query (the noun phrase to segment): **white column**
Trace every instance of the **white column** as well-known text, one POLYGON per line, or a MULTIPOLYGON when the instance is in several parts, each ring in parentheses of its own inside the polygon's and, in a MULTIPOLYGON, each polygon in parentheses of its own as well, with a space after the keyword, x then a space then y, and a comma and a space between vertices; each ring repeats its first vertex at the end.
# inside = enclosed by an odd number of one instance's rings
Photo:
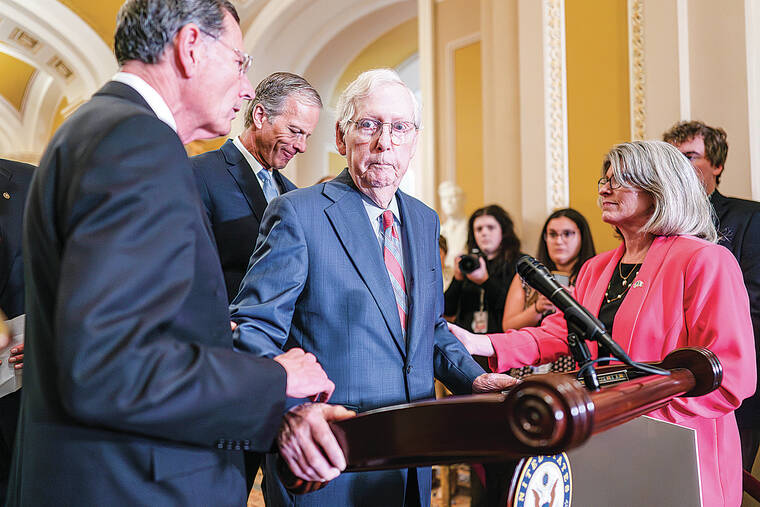
POLYGON ((433 208, 436 201, 436 126, 435 65, 434 0, 418 0, 418 26, 420 69, 420 79, 423 107, 423 129, 420 134, 418 144, 420 162, 417 188, 420 199, 433 208))

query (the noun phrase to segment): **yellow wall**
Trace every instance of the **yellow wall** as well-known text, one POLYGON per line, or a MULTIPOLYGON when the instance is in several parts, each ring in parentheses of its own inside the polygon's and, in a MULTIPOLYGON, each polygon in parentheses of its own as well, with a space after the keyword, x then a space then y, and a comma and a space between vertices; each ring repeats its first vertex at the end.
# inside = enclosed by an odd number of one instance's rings
POLYGON ((367 70, 382 67, 395 68, 418 51, 418 22, 416 17, 390 30, 365 47, 347 66, 339 79, 333 92, 333 106, 336 102, 339 95, 358 75, 367 70))
MULTIPOLYGON (((462 48, 463 52, 455 50, 453 76, 447 75, 447 63, 452 56, 447 46, 460 39, 480 35, 480 1, 468 0, 444 0, 434 4, 434 24, 436 107, 436 165, 435 172, 436 184, 448 178, 448 164, 455 165, 457 174, 456 181, 464 177, 481 182, 480 186, 466 191, 465 210, 470 211, 482 206, 483 201, 482 140, 474 144, 470 142, 471 137, 451 119, 449 97, 453 93, 456 99, 467 100, 457 95, 466 87, 471 90, 481 85, 479 44, 477 54, 472 49, 462 48), (457 139, 454 160, 450 160, 450 141, 453 137, 457 139), (478 71, 476 75, 466 73, 476 67, 478 71), (472 151, 470 157, 465 157, 465 152, 468 148, 472 151), (458 165, 461 159, 464 166, 458 165)), ((479 123, 482 133, 482 109, 479 107, 468 115, 468 124, 479 123), (476 123, 475 116, 480 116, 481 120, 476 123)), ((477 100, 482 104, 482 93, 479 89, 477 100)), ((456 104, 459 100, 455 100, 454 117, 458 113, 456 104)))
POLYGON ((337 152, 328 152, 329 172, 330 175, 338 175, 341 171, 347 167, 346 159, 337 152))
MULTIPOLYGON (((370 69, 382 67, 394 68, 398 66, 418 51, 418 22, 416 17, 388 31, 363 49, 346 67, 338 81, 332 94, 331 105, 335 106, 337 99, 347 85, 363 72, 370 69)), ((337 176, 346 166, 345 158, 341 156, 336 152, 328 152, 328 159, 329 174, 337 176)))
POLYGON ((467 216, 483 205, 483 156, 482 135, 483 113, 481 66, 481 43, 477 42, 458 49, 454 51, 454 73, 456 144, 456 182, 463 190, 467 198, 464 211, 467 216))
POLYGON ((0 81, 0 95, 6 99, 17 111, 21 112, 24 98, 28 85, 36 70, 35 67, 4 53, 0 53, 0 75, 4 76, 0 81))
POLYGON ((61 98, 54 116, 50 135, 52 137, 60 126, 66 119, 63 112, 66 107, 70 104, 65 96, 61 98))
POLYGON ((610 250, 620 243, 614 238, 610 226, 602 222, 597 204, 597 181, 600 177, 602 158, 613 144, 630 140, 629 92, 626 0, 566 0, 566 25, 569 164, 570 204, 588 219, 598 251, 610 250))
POLYGON ((116 16, 120 7, 124 3, 123 0, 58 0, 63 4, 84 20, 109 46, 113 48, 114 33, 116 26, 116 16))
POLYGON ((185 149, 189 156, 193 156, 220 148, 226 141, 228 137, 224 136, 211 139, 197 140, 185 145, 185 149))

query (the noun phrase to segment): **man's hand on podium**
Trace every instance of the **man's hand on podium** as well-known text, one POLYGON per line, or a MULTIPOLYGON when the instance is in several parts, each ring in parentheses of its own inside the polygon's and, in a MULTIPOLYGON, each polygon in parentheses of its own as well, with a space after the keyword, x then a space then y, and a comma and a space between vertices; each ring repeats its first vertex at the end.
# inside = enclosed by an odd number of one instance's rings
POLYGON ((342 406, 319 403, 309 403, 292 408, 284 417, 278 437, 279 452, 292 472, 298 477, 307 481, 320 482, 329 481, 337 477, 347 465, 342 450, 330 428, 328 421, 337 421, 356 416, 355 412, 348 410, 342 406))
POLYGON ((520 380, 505 374, 491 373, 484 373, 479 376, 473 381, 472 388, 473 393, 499 392, 510 388, 520 382, 520 380))

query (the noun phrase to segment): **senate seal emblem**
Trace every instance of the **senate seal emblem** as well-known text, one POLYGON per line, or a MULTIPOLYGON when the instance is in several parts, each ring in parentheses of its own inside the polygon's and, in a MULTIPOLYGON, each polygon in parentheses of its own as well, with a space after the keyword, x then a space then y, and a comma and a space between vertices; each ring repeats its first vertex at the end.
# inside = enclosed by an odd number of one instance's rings
POLYGON ((569 460, 565 453, 551 456, 538 456, 523 460, 522 465, 518 470, 519 476, 514 493, 513 501, 509 507, 570 507, 572 495, 572 478, 569 460))

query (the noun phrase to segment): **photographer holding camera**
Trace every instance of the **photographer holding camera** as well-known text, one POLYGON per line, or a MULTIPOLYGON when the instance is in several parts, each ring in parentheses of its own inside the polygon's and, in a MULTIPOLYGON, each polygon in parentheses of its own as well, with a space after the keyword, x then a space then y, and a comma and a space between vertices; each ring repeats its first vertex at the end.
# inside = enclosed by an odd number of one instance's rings
MULTIPOLYGON (((444 315, 458 325, 479 334, 500 332, 504 305, 509 285, 516 272, 516 261, 520 255, 520 241, 515 234, 513 222, 507 212, 498 205, 491 205, 476 210, 469 219, 467 246, 469 253, 458 257, 454 265, 454 278, 445 293, 445 302, 444 315)), ((480 364, 489 371, 486 360, 481 360, 480 364)))

